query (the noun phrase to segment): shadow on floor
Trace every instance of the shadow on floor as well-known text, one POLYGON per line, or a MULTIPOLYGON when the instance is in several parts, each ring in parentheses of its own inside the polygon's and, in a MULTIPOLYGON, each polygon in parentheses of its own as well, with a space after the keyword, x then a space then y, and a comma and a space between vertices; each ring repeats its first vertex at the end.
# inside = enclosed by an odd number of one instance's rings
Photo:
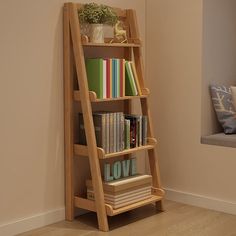
MULTIPOLYGON (((113 230, 122 226, 125 226, 145 218, 161 213, 160 211, 157 211, 154 205, 146 205, 148 206, 141 207, 137 209, 126 212, 115 216, 109 217, 108 216, 109 230, 113 230)), ((90 226, 90 227, 98 229, 98 226, 96 213, 92 212, 83 215, 76 218, 75 221, 78 221, 84 225, 90 226)))

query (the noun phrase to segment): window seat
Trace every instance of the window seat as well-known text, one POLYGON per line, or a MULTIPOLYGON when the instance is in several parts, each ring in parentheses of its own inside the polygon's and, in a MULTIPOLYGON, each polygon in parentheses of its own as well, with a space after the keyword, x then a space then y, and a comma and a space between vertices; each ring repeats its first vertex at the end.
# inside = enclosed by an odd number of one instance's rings
POLYGON ((231 147, 236 148, 236 134, 226 135, 223 133, 216 133, 218 134, 214 134, 206 136, 202 136, 201 138, 201 142, 202 144, 215 145, 220 146, 231 147))

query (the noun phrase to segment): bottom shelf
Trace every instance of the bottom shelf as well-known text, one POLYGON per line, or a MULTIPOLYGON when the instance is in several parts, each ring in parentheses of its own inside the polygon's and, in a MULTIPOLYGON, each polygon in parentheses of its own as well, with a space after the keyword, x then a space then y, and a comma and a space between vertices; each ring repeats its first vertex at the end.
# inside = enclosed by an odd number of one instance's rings
MULTIPOLYGON (((105 204, 106 206, 106 211, 108 216, 114 216, 125 212, 131 210, 147 205, 153 203, 160 201, 163 197, 162 196, 152 195, 151 196, 151 197, 147 199, 122 207, 121 207, 117 209, 113 209, 111 205, 107 204, 105 204)), ((75 206, 76 207, 92 211, 96 212, 96 209, 95 202, 84 198, 78 197, 76 197, 74 198, 75 206)))

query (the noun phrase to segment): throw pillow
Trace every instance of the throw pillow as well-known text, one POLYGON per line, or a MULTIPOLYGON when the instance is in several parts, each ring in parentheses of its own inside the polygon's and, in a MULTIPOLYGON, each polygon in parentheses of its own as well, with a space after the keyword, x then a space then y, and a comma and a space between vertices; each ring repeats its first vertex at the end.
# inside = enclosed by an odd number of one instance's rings
POLYGON ((235 109, 236 109, 236 86, 231 86, 230 89, 231 89, 232 99, 233 104, 235 109))
POLYGON ((231 134, 236 133, 236 112, 232 102, 232 98, 231 91, 230 87, 224 86, 212 85, 210 86, 211 92, 212 100, 217 116, 218 120, 222 126, 225 134, 231 134))

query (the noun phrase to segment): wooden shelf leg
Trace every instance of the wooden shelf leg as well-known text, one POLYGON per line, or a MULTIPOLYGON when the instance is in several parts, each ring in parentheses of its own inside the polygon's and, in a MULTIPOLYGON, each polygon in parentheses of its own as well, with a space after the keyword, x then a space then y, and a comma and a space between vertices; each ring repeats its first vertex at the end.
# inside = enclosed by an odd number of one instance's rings
POLYGON ((87 80, 83 50, 82 47, 80 29, 77 9, 75 4, 69 2, 69 17, 71 32, 75 63, 78 81, 81 94, 81 105, 83 114, 87 145, 88 147, 88 153, 91 173, 93 186, 95 197, 95 203, 98 221, 99 229, 103 231, 107 231, 109 230, 106 211, 105 204, 102 180, 99 161, 98 157, 96 140, 94 127, 92 113, 91 103, 89 97, 89 92, 87 80))
MULTIPOLYGON (((153 187, 160 188, 161 188, 160 177, 159 165, 157 155, 157 153, 155 149, 150 149, 152 150, 148 150, 149 163, 152 176, 153 180, 153 187)), ((144 67, 143 63, 142 52, 140 48, 134 48, 133 50, 133 54, 137 72, 139 76, 139 82, 141 87, 145 89, 144 76, 144 67)), ((127 15, 130 25, 130 29, 131 37, 134 38, 139 38, 139 34, 137 20, 136 14, 134 10, 127 10, 127 15)), ((154 133, 152 124, 151 115, 147 98, 142 98, 141 101, 142 114, 147 116, 148 118, 148 137, 154 137, 154 133)), ((156 206, 157 210, 163 210, 163 205, 162 201, 158 201, 157 203, 156 201, 156 206)))

